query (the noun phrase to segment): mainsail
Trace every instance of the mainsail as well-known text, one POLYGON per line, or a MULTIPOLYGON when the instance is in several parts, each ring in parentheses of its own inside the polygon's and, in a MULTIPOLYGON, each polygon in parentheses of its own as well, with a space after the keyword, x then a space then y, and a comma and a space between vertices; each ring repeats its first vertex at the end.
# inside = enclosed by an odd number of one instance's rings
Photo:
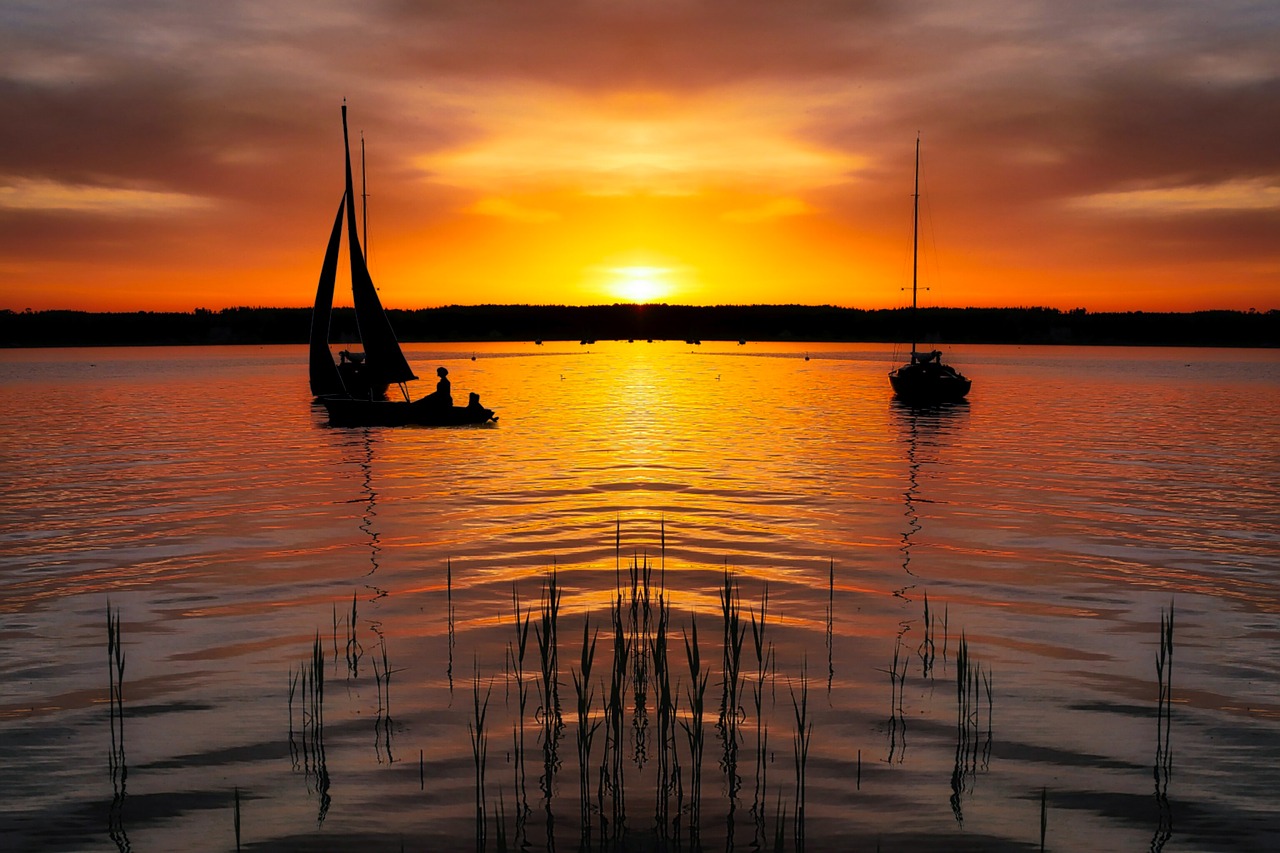
POLYGON ((365 364, 371 381, 377 380, 388 383, 402 383, 417 378, 408 364, 386 315, 368 271, 358 237, 354 205, 353 181, 347 127, 346 104, 342 108, 346 169, 346 183, 345 192, 353 300, 357 323, 366 358, 365 364))
POLYGON ((346 197, 344 197, 339 206, 325 255, 318 284, 313 312, 310 340, 310 385, 313 396, 344 394, 345 390, 328 344, 333 296, 335 287, 342 226, 342 220, 346 197))

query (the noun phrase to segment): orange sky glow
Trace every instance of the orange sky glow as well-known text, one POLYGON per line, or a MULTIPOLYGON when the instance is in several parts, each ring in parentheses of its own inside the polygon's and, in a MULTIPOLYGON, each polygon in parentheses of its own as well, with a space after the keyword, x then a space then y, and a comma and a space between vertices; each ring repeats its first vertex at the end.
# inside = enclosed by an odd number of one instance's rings
POLYGON ((917 132, 922 139, 921 304, 1160 310, 1280 308, 1280 147, 1266 141, 1280 138, 1280 6, 1241 0, 1157 4, 977 2, 591 2, 414 4, 122 2, 83 5, 19 0, 0 9, 0 85, 10 118, 0 136, 0 309, 142 310, 309 305, 343 183, 340 105, 347 98, 356 157, 362 131, 367 145, 369 260, 385 305, 401 309, 451 304, 792 303, 878 308, 909 303, 913 151, 917 132))

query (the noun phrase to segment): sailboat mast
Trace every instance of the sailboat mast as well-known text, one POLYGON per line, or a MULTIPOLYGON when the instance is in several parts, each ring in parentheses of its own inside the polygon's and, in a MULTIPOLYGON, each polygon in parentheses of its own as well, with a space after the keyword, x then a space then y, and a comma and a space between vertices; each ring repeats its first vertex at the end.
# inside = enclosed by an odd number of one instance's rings
POLYGON ((915 180, 913 198, 913 236, 912 311, 911 319, 912 335, 912 342, 911 351, 914 364, 917 346, 917 288, 918 254, 919 195, 919 175, 920 139, 918 134, 916 143, 915 160, 915 180))
POLYGON ((367 235, 367 200, 368 196, 366 179, 365 158, 365 143, 363 135, 363 131, 361 131, 361 147, 362 205, 361 209, 362 215, 362 240, 364 248, 366 264, 368 260, 369 246, 367 235))

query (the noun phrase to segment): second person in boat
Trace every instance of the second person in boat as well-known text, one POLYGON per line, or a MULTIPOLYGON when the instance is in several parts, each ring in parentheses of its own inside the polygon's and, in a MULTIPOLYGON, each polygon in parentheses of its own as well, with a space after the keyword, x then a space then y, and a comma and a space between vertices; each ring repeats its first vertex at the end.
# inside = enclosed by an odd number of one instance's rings
POLYGON ((441 366, 436 370, 439 378, 435 392, 422 398, 419 402, 432 407, 447 408, 452 406, 451 385, 446 367, 441 366))

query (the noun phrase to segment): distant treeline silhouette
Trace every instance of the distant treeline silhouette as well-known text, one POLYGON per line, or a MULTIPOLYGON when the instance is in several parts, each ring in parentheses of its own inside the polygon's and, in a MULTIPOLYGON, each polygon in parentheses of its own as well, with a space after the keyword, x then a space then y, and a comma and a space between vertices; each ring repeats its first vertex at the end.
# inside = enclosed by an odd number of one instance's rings
MULTIPOLYGON (((388 310, 388 316, 403 342, 561 340, 716 340, 866 342, 910 342, 910 308, 874 309, 792 305, 695 306, 614 304, 593 306, 524 305, 451 306, 412 310, 388 310)), ((917 317, 920 342, 967 343, 1272 347, 1280 346, 1280 311, 1104 312, 1032 308, 922 308, 917 317)), ((98 313, 77 311, 0 311, 0 347, 264 344, 304 344, 310 331, 311 308, 237 308, 189 312, 98 313)), ((337 343, 358 341, 354 312, 339 308, 333 312, 330 341, 337 343)))

